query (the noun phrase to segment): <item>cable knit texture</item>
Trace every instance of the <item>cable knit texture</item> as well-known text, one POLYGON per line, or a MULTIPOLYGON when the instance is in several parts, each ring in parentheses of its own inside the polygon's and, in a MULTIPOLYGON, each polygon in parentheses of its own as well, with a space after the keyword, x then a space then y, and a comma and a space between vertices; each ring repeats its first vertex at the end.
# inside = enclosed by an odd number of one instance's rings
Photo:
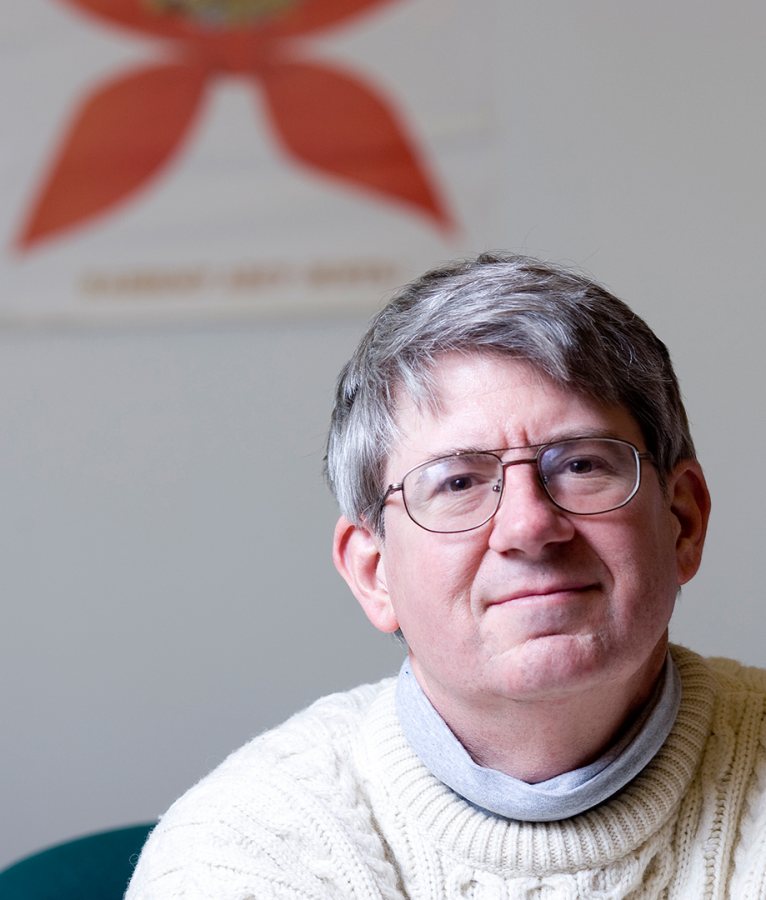
POLYGON ((705 660, 690 651, 672 647, 683 683, 683 700, 675 726, 657 756, 626 788, 603 804, 571 819, 550 823, 524 823, 486 814, 459 797, 425 770, 402 734, 395 711, 394 678, 325 698, 236 752, 172 806, 147 841, 125 900, 335 900, 610 900, 614 898, 688 900, 766 900, 766 671, 744 667, 730 660, 705 660))

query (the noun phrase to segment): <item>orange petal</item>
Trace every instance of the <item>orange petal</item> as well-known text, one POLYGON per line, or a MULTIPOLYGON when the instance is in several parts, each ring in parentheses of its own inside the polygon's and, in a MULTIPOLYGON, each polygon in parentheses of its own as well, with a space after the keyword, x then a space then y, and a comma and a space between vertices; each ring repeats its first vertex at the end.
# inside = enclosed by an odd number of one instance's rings
POLYGON ((147 182, 172 155, 190 124, 198 106, 206 75, 204 70, 180 64, 172 64, 141 70, 99 88, 81 107, 63 140, 36 202, 18 240, 18 245, 23 248, 75 226, 112 207, 147 182))
POLYGON ((340 177, 353 185, 405 203, 426 214, 445 230, 451 230, 451 222, 422 162, 394 112, 386 102, 355 78, 323 66, 293 62, 276 62, 257 74, 263 86, 272 120, 285 146, 296 158, 326 174, 340 177))

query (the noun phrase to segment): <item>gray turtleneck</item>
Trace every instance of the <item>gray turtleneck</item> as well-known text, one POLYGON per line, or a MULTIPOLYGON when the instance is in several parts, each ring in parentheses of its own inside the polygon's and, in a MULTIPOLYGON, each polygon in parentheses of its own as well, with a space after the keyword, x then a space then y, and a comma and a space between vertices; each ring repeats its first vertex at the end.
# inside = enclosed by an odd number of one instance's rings
POLYGON ((412 672, 407 659, 402 666, 398 678, 396 700, 398 717, 405 736, 425 767, 437 778, 472 804, 486 811, 511 819, 540 822, 561 820, 581 813, 604 801, 627 785, 652 759, 665 741, 675 721, 681 698, 681 681, 675 664, 668 653, 663 672, 653 695, 643 712, 621 739, 596 760, 588 765, 539 783, 529 784, 497 770, 480 766, 471 757, 427 698, 412 672))

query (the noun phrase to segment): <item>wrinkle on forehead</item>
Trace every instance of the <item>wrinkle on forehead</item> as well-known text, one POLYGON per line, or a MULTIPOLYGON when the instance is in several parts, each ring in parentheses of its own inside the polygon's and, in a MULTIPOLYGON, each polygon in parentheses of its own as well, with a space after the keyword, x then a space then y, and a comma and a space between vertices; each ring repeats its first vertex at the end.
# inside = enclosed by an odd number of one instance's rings
MULTIPOLYGON (((538 367, 526 360, 507 353, 492 351, 455 350, 438 355, 418 378, 410 377, 409 382, 399 381, 390 388, 393 404, 390 437, 383 455, 383 474, 388 470, 392 456, 404 448, 412 437, 410 430, 413 418, 437 422, 445 415, 447 406, 461 399, 471 401, 481 394, 490 393, 496 389, 487 363, 511 364, 525 371, 524 380, 538 384, 543 391, 552 380, 538 367), (478 388, 475 382, 465 388, 465 396, 461 398, 449 393, 457 387, 451 377, 447 380, 446 372, 454 373, 465 362, 474 363, 476 373, 486 368, 486 384, 478 388), (404 422, 410 422, 408 429, 403 427, 404 422)), ((390 472, 382 481, 389 480, 390 472)))
POLYGON ((641 446, 641 427, 625 407, 573 389, 572 385, 555 380, 534 363, 507 354, 487 352, 477 353, 453 352, 440 357, 432 369, 428 397, 423 394, 416 398, 402 390, 398 394, 393 439, 386 449, 385 481, 400 480, 403 471, 427 460, 458 452, 539 446, 550 441, 592 435, 625 439, 641 446))
MULTIPOLYGON (((414 408, 418 413, 431 416, 435 418, 443 412, 445 403, 444 393, 449 387, 442 376, 449 360, 475 360, 479 363, 488 361, 513 363, 526 370, 528 382, 537 384, 542 390, 549 383, 561 384, 537 365, 525 358, 497 351, 485 350, 455 350, 442 354, 434 359, 421 378, 400 379, 393 387, 391 393, 393 402, 394 439, 402 437, 399 425, 403 412, 408 408, 414 408)), ((484 389, 489 394, 493 389, 489 382, 484 389)), ((472 389, 471 394, 475 396, 476 390, 472 389)))

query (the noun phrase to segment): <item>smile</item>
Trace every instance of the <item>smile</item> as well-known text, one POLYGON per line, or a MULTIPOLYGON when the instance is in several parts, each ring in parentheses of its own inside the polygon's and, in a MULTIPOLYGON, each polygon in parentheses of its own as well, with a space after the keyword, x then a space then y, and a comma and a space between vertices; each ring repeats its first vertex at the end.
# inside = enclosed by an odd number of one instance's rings
POLYGON ((546 586, 532 586, 521 588, 509 594, 504 595, 488 602, 487 606, 496 606, 511 603, 565 602, 593 590, 597 589, 598 585, 594 583, 576 583, 572 584, 558 584, 546 586))

